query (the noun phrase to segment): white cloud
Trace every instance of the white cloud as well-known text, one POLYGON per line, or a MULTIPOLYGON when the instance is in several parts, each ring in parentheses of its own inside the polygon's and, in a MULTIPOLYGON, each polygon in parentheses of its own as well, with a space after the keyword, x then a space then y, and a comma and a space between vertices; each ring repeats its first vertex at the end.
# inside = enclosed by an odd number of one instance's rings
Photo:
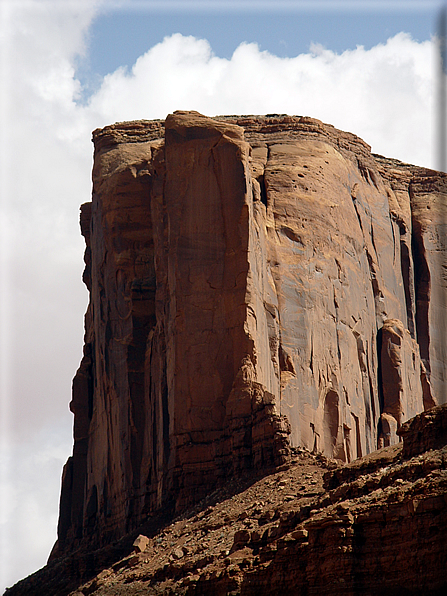
POLYGON ((3 453, 1 464, 14 471, 14 480, 9 482, 9 489, 2 502, 0 510, 0 533, 2 537, 4 550, 1 569, 3 573, 1 588, 11 584, 44 565, 49 555, 50 549, 56 538, 60 483, 62 468, 67 456, 67 443, 64 429, 58 429, 53 425, 40 424, 35 436, 17 445, 8 453, 3 453))
POLYGON ((7 26, 2 28, 2 42, 6 52, 2 80, 1 193, 3 290, 2 331, 2 430, 3 435, 2 484, 9 489, 3 496, 2 542, 0 589, 44 564, 54 541, 62 463, 70 453, 72 417, 68 410, 72 377, 82 354, 83 317, 87 297, 81 281, 83 244, 78 227, 79 205, 90 198, 91 130, 119 120, 162 118, 176 109, 195 109, 208 115, 284 113, 312 116, 361 136, 376 152, 423 165, 434 166, 434 43, 417 43, 403 33, 368 51, 361 47, 338 55, 319 46, 295 58, 278 58, 252 44, 240 44, 230 60, 216 57, 207 41, 173 34, 141 56, 130 71, 120 69, 108 75, 86 105, 77 103, 81 87, 75 76, 75 57, 86 50, 86 36, 97 2, 47 2, 36 0, 27 3, 4 3, 7 26), (33 554, 20 560, 25 541, 33 554))
POLYGON ((361 136, 378 152, 423 165, 433 164, 434 96, 435 55, 433 42, 416 43, 408 34, 401 33, 384 43, 369 50, 359 47, 339 55, 320 46, 313 46, 310 53, 291 58, 281 58, 259 50, 256 44, 241 44, 229 60, 214 56, 208 42, 177 34, 167 38, 139 58, 130 72, 120 69, 106 77, 101 88, 91 100, 89 109, 113 121, 121 119, 162 118, 175 109, 195 109, 209 115, 224 114, 258 114, 275 112, 312 116, 361 136))
POLYGON ((89 199, 91 156, 89 123, 84 124, 76 103, 80 85, 75 78, 74 61, 76 54, 84 50, 84 36, 94 14, 93 3, 45 2, 36 0, 29 2, 2 2, 2 53, 0 182, 1 186, 1 238, 2 276, 0 281, 1 317, 1 400, 0 509, 7 518, 0 521, 0 591, 45 563, 55 537, 61 466, 71 451, 72 417, 68 409, 72 377, 78 365, 82 348, 82 327, 86 296, 81 280, 83 244, 77 223, 79 204, 89 199))

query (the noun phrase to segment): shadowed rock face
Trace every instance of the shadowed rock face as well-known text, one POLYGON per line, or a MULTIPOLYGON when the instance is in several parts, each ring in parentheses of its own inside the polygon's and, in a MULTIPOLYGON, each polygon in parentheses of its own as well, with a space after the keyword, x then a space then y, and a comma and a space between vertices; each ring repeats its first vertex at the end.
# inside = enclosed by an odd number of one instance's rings
POLYGON ((84 280, 90 292, 83 361, 73 383, 74 452, 64 468, 58 536, 53 558, 80 546, 98 546, 126 534, 159 509, 178 511, 192 504, 233 474, 282 462, 291 446, 301 446, 347 462, 397 440, 400 426, 410 417, 445 400, 444 355, 445 320, 445 212, 447 176, 374 155, 361 139, 313 119, 296 117, 227 117, 210 119, 193 112, 176 112, 163 122, 120 123, 94 132, 93 199, 81 207, 81 228, 87 244, 84 280))

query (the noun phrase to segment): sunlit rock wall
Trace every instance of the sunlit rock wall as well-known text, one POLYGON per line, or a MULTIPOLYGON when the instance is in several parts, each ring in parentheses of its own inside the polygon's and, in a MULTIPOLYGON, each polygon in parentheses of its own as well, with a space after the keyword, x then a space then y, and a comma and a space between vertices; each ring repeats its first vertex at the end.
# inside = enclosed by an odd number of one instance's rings
POLYGON ((74 452, 64 468, 58 538, 53 558, 82 545, 99 545, 123 535, 154 513, 188 507, 232 474, 281 463, 291 446, 302 446, 346 462, 400 439, 396 433, 406 419, 445 400, 445 229, 446 175, 372 155, 368 145, 355 136, 309 118, 283 116, 206 118, 194 112, 177 112, 163 121, 143 121, 117 124, 94 132, 93 202, 81 206, 81 228, 87 244, 84 280, 90 292, 83 361, 73 383, 74 452))

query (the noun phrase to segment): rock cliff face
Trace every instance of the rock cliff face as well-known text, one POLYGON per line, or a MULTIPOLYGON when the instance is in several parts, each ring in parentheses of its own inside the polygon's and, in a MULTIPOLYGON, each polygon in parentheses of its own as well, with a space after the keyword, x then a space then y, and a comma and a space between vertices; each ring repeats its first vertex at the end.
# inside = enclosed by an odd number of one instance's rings
POLYGON ((286 464, 259 472, 249 471, 242 477, 235 477, 206 497, 193 508, 170 520, 159 516, 117 542, 92 552, 80 551, 55 560, 8 591, 8 596, 169 596, 270 596, 274 595, 387 596, 444 596, 447 592, 447 550, 446 546, 447 504, 447 403, 420 414, 402 425, 399 432, 404 442, 381 449, 347 464, 339 464, 301 448, 294 448, 286 464))
POLYGON ((176 112, 163 122, 140 121, 113 125, 94 132, 93 199, 81 208, 81 227, 86 243, 84 280, 91 294, 86 316, 84 356, 73 383, 74 451, 64 469, 58 535, 53 560, 81 546, 92 548, 119 538, 160 510, 184 510, 232 475, 284 462, 290 448, 300 447, 348 462, 383 446, 396 444, 402 424, 414 415, 445 401, 446 271, 445 217, 447 196, 447 175, 370 154, 370 147, 359 138, 309 118, 283 116, 207 118, 194 112, 176 112))

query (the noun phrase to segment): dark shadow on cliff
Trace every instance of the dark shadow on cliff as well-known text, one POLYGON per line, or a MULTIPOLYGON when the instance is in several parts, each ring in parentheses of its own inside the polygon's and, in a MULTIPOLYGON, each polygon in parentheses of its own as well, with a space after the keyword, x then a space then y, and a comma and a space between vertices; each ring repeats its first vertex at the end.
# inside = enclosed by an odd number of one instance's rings
MULTIPOLYGON (((138 535, 142 534, 151 538, 176 521, 197 518, 208 509, 233 497, 245 491, 261 479, 286 469, 290 466, 290 461, 280 466, 268 468, 264 470, 248 470, 246 475, 242 477, 235 477, 218 488, 200 501, 192 508, 180 513, 174 511, 174 502, 169 503, 161 510, 152 514, 142 525, 119 540, 102 548, 90 551, 83 549, 78 550, 68 556, 49 561, 47 565, 6 590, 5 596, 66 596, 83 584, 92 579, 103 570, 113 566, 133 552, 133 543, 138 535)), ((302 451, 291 449, 291 461, 296 453, 302 451)), ((316 457, 323 462, 326 458, 316 457)))

